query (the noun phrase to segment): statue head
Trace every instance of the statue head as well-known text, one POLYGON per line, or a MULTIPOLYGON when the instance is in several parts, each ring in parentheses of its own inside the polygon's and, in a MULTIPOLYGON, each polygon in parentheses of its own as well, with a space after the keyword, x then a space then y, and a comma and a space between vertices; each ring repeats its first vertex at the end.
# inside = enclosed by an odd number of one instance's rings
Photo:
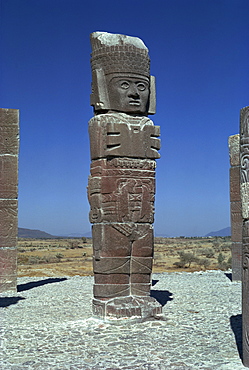
POLYGON ((91 64, 92 70, 92 86, 91 105, 93 105, 96 113, 102 113, 110 110, 132 114, 146 115, 155 113, 155 80, 150 74, 150 61, 147 48, 139 38, 103 32, 95 32, 91 34, 92 54, 91 64))

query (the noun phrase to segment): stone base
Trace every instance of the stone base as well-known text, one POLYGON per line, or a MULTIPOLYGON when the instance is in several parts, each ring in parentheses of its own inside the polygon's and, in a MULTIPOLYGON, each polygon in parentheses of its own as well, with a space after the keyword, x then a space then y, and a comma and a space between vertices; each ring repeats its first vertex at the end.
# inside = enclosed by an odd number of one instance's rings
POLYGON ((15 275, 9 276, 0 276, 0 293, 10 293, 8 292, 16 293, 17 291, 17 276, 15 275))
POLYGON ((127 319, 131 319, 137 321, 141 321, 148 318, 153 318, 162 313, 162 306, 152 297, 127 296, 127 297, 114 298, 109 300, 103 300, 93 299, 93 315, 101 319, 107 320, 127 319))
POLYGON ((0 246, 0 293, 5 293, 3 292, 11 291, 16 292, 17 290, 17 249, 15 248, 1 248, 0 246))

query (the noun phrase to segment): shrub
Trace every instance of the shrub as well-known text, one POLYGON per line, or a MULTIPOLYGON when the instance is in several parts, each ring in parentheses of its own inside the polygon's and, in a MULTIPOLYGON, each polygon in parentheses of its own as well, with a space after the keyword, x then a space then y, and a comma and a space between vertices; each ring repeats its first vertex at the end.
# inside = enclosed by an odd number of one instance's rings
POLYGON ((203 266, 204 270, 205 269, 210 265, 210 260, 209 262, 208 258, 199 258, 201 259, 197 259, 196 262, 199 266, 203 266))
POLYGON ((57 253, 56 256, 56 257, 60 262, 61 260, 64 256, 62 253, 57 253))
POLYGON ((219 266, 222 265, 222 264, 225 260, 225 256, 220 252, 217 259, 218 260, 218 264, 219 266))
POLYGON ((28 264, 38 264, 40 262, 41 258, 38 256, 30 256, 28 259, 28 264))
POLYGON ((221 252, 218 257, 218 264, 220 269, 222 270, 226 270, 230 268, 231 268, 232 259, 231 256, 229 257, 227 261, 225 261, 225 257, 221 252))
POLYGON ((196 262, 196 256, 191 252, 187 252, 181 251, 179 252, 178 252, 180 260, 178 264, 179 266, 177 267, 186 267, 187 264, 189 268, 191 265, 191 263, 196 262))
POLYGON ((213 248, 209 247, 208 248, 204 248, 198 249, 197 253, 200 255, 203 255, 207 257, 205 258, 213 258, 215 254, 215 252, 213 248))

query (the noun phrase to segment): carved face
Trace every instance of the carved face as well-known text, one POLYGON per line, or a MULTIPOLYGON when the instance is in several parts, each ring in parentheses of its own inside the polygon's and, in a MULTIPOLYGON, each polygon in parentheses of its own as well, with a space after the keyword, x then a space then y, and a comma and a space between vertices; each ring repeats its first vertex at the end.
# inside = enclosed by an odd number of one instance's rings
POLYGON ((140 78, 142 77, 127 76, 122 77, 114 77, 110 80, 108 85, 108 89, 110 104, 111 109, 122 112, 144 114, 147 112, 147 108, 149 95, 149 82, 145 79, 140 78))

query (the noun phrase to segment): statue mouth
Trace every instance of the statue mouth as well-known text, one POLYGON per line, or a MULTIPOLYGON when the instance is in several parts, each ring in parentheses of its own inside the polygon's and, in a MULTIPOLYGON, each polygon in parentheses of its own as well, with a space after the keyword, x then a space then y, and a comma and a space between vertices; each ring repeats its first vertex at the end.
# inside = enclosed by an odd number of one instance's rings
POLYGON ((136 106, 140 106, 140 102, 139 101, 131 100, 129 103, 129 105, 136 106))

